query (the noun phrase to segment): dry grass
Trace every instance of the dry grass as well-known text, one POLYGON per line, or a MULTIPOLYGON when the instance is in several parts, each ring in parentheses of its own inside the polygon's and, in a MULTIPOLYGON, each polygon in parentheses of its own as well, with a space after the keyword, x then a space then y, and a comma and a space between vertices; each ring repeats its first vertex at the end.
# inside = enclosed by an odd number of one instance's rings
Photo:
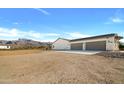
POLYGON ((29 49, 27 50, 0 50, 0 56, 5 56, 18 55, 30 54, 35 53, 39 53, 43 51, 44 50, 36 49, 29 49))
POLYGON ((92 56, 86 55, 70 54, 62 53, 51 51, 30 50, 27 51, 21 50, 22 51, 17 50, 19 51, 8 51, 8 53, 7 52, 5 53, 10 55, 7 56, 3 55, 3 54, 5 51, 0 51, 0 61, 0 83, 77 83, 75 84, 80 83, 124 83, 124 64, 123 59, 115 58, 105 58, 101 56, 93 55, 92 56), (26 54, 26 55, 23 54, 27 53, 26 54))

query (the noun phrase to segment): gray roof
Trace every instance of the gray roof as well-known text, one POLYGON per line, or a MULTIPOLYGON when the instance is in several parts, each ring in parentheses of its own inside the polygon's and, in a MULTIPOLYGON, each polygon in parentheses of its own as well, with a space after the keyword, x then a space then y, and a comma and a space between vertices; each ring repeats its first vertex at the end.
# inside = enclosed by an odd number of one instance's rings
POLYGON ((63 38, 59 38, 57 39, 53 42, 52 43, 52 44, 58 40, 60 39, 68 41, 71 41, 68 39, 63 38))
POLYGON ((73 41, 85 40, 98 38, 109 37, 115 36, 120 38, 120 39, 124 37, 119 36, 115 33, 111 33, 113 34, 108 34, 95 36, 83 38, 74 39, 70 40, 70 42, 73 41))

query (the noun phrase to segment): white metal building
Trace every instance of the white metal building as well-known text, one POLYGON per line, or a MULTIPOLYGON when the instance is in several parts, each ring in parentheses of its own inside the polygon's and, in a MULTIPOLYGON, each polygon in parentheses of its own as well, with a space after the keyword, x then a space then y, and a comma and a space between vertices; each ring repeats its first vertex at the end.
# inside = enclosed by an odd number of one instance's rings
POLYGON ((115 34, 107 34, 103 35, 95 36, 84 38, 74 39, 70 40, 61 38, 58 38, 54 43, 53 41, 52 48, 52 49, 57 50, 97 50, 101 51, 112 50, 119 50, 119 40, 123 38, 121 37, 114 33, 115 34))

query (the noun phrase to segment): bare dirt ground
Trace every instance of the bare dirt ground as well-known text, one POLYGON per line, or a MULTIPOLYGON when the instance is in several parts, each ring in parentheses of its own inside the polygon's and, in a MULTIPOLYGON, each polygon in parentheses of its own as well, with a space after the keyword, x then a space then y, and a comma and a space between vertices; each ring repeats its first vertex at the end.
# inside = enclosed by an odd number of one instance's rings
POLYGON ((110 83, 124 83, 124 59, 122 58, 107 58, 102 56, 94 55, 71 54, 62 53, 51 51, 31 50, 16 50, 14 51, 0 51, 0 83, 2 84, 6 83, 21 84, 19 83, 28 84, 48 83, 52 84, 59 83, 59 84, 64 83, 69 84, 71 83, 76 84, 80 83, 81 84, 88 83, 93 84, 100 83, 98 84, 105 83, 103 84, 110 83))
POLYGON ((38 49, 34 49, 30 50, 0 50, 0 56, 7 56, 16 55, 20 55, 29 54, 42 52, 38 49))

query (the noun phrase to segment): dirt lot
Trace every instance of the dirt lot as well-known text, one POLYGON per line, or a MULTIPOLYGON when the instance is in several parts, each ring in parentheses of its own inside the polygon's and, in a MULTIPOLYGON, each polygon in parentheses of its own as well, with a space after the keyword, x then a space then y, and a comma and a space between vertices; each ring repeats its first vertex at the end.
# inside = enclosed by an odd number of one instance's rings
POLYGON ((5 56, 16 55, 20 55, 29 54, 36 53, 40 53, 41 51, 37 49, 34 49, 30 50, 3 50, 5 51, 1 50, 0 51, 0 56, 5 56))
POLYGON ((71 54, 62 53, 51 51, 31 50, 21 50, 15 51, 17 50, 13 51, 0 51, 0 83, 18 83, 44 83, 75 83, 73 84, 82 83, 93 83, 91 84, 98 83, 124 83, 124 59, 122 58, 107 58, 102 56, 94 55, 71 54))

